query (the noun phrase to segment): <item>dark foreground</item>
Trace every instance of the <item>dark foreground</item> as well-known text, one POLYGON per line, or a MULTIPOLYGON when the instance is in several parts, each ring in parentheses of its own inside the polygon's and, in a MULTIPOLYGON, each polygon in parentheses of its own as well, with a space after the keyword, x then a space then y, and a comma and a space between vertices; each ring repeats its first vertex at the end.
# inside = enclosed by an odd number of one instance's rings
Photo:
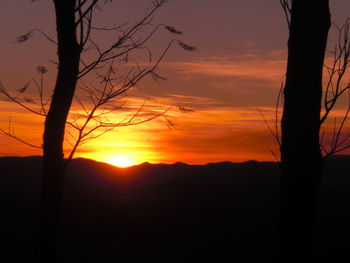
MULTIPOLYGON (((275 230, 277 221, 279 169, 275 163, 248 162, 244 163, 220 163, 201 166, 191 166, 183 164, 165 165, 156 165, 144 164, 126 169, 119 169, 105 164, 83 159, 75 159, 70 167, 66 179, 60 253, 62 263, 91 262, 244 262, 272 261, 274 253, 275 230)), ((40 157, 28 158, 0 158, 1 174, 0 178, 1 216, 1 262, 35 262, 36 246, 36 223, 39 204, 40 180, 40 157)), ((320 199, 320 219, 316 246, 314 250, 315 262, 350 262, 350 157, 338 157, 330 160, 326 168, 320 199)))

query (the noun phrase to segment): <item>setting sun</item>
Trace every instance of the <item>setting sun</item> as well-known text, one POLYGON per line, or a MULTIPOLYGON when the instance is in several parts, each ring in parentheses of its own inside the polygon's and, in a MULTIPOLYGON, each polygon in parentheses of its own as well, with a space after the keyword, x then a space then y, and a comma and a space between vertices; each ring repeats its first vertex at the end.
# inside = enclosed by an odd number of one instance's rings
POLYGON ((108 160, 107 163, 111 164, 118 167, 127 167, 131 166, 135 164, 132 159, 126 156, 115 156, 108 160))

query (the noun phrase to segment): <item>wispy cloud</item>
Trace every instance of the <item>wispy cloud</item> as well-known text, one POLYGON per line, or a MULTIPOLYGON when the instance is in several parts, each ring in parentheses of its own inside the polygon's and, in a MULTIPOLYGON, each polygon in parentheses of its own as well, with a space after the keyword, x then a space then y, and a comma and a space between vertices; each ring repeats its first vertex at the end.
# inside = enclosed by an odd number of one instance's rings
POLYGON ((182 62, 164 63, 164 65, 179 71, 184 74, 193 75, 199 75, 225 77, 256 78, 273 80, 280 79, 284 73, 286 61, 284 57, 283 51, 278 50, 272 51, 266 57, 252 56, 249 52, 242 55, 233 57, 228 56, 220 57, 206 57, 200 58, 191 62, 182 62))

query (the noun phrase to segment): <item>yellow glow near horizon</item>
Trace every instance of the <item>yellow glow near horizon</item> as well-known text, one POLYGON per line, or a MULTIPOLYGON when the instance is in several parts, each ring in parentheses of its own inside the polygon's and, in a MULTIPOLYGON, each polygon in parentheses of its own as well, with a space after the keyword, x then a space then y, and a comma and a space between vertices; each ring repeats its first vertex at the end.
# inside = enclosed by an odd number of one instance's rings
POLYGON ((106 162, 112 165, 123 168, 128 167, 134 165, 135 165, 135 163, 130 157, 121 155, 117 155, 119 156, 115 156, 107 160, 106 162))

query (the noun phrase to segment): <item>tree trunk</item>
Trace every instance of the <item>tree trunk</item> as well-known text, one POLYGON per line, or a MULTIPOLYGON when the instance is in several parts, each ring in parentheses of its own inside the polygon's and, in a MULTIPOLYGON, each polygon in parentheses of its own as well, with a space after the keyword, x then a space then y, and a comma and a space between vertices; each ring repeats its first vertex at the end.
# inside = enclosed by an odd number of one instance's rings
POLYGON ((46 119, 43 140, 43 160, 41 212, 39 222, 39 250, 41 262, 58 262, 57 256, 60 225, 61 206, 62 196, 64 171, 63 164, 64 160, 63 145, 65 126, 66 120, 70 109, 76 86, 79 67, 81 49, 77 42, 74 10, 75 6, 75 0, 54 0, 55 7, 58 47, 58 61, 59 59, 58 73, 55 86, 49 111, 46 119))
POLYGON ((318 198, 318 192, 321 179, 323 164, 319 141, 320 119, 322 92, 322 74, 328 34, 330 24, 329 1, 325 0, 312 1, 308 0, 292 0, 290 32, 288 44, 288 59, 286 81, 284 93, 284 109, 282 119, 281 171, 280 221, 278 245, 279 253, 279 262, 297 262, 311 256, 310 250, 314 239, 318 198))

